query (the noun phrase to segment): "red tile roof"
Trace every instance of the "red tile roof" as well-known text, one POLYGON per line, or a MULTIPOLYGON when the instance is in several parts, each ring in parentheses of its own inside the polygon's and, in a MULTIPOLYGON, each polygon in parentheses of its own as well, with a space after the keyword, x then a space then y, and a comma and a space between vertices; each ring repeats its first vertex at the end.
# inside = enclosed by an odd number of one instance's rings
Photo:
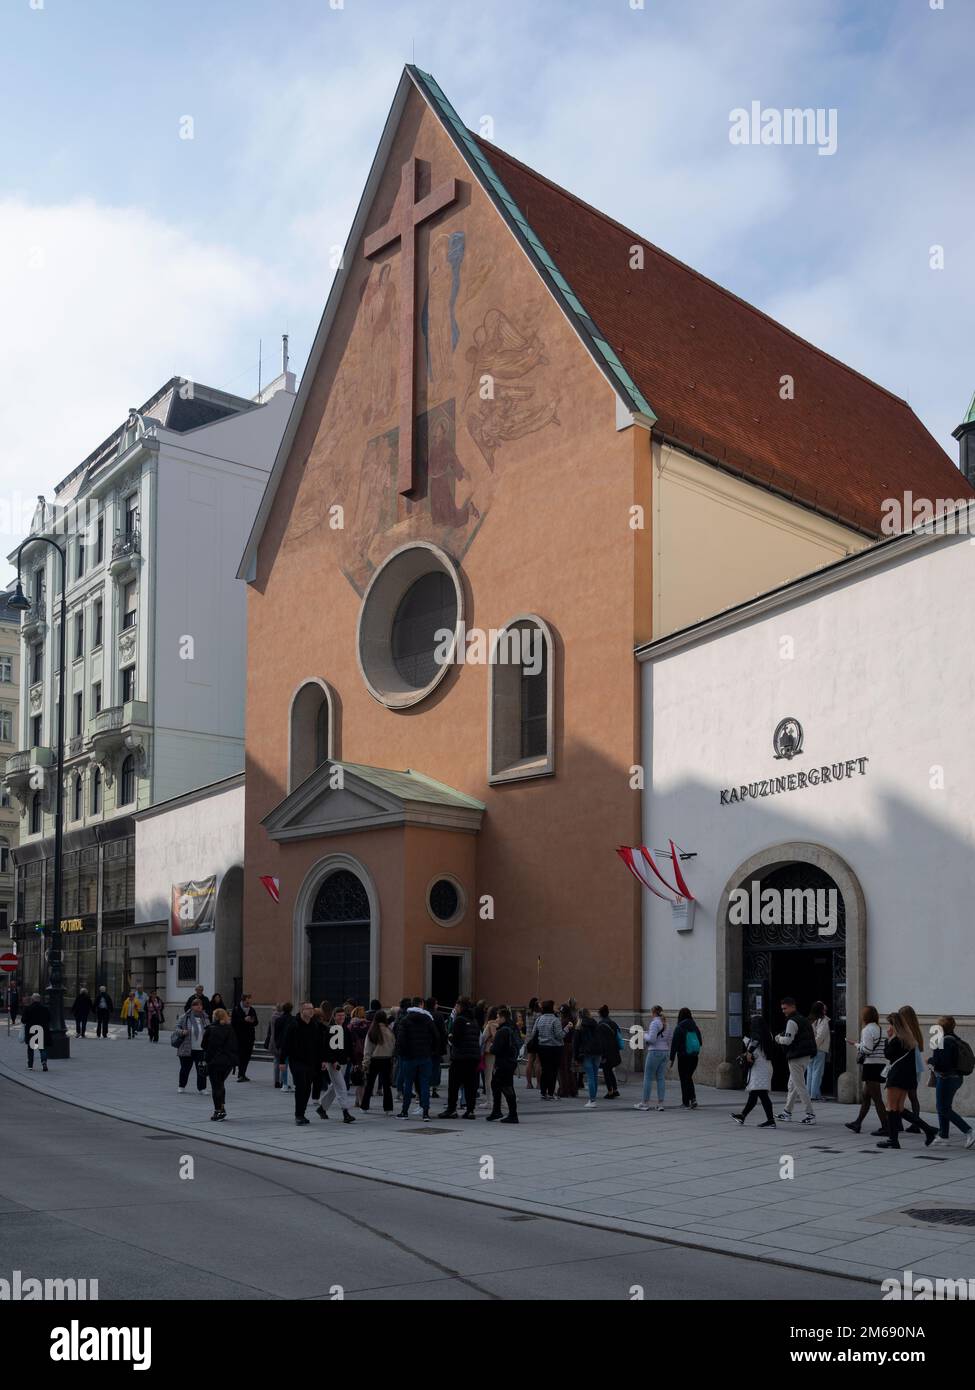
POLYGON ((970 498, 975 490, 905 402, 792 333, 774 320, 487 142, 477 141, 530 226, 658 416, 654 430, 734 472, 870 534, 879 534, 882 500, 910 491, 920 498, 970 498), (644 270, 630 269, 631 246, 644 246, 644 270), (795 399, 779 398, 781 376, 794 378, 795 399))

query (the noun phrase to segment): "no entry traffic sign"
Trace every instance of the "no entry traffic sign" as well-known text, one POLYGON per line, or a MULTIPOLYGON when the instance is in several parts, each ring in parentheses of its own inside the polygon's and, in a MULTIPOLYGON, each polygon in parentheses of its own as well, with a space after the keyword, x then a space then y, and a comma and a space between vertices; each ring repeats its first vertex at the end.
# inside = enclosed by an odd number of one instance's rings
POLYGON ((6 973, 12 973, 17 970, 18 960, 16 955, 10 952, 6 952, 0 955, 0 970, 6 973))

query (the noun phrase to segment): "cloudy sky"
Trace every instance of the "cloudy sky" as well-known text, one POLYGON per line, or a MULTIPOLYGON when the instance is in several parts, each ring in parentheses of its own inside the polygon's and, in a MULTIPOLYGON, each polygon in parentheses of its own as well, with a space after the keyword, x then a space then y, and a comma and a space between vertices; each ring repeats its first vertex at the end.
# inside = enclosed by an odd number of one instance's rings
POLYGON ((954 458, 951 435, 975 389, 975 200, 970 171, 975 125, 970 79, 975 17, 973 0, 647 0, 503 0, 0 0, 0 551, 19 541, 38 493, 46 492, 172 373, 250 396, 257 388, 258 342, 264 340, 265 380, 276 370, 281 332, 291 334, 292 366, 302 368, 330 284, 329 247, 344 242, 404 61, 431 71, 469 126, 491 117, 496 143, 902 396, 954 458), (730 112, 756 101, 767 107, 836 108, 837 149, 735 145, 729 140, 730 112), (931 269, 931 247, 943 247, 944 269, 931 269))

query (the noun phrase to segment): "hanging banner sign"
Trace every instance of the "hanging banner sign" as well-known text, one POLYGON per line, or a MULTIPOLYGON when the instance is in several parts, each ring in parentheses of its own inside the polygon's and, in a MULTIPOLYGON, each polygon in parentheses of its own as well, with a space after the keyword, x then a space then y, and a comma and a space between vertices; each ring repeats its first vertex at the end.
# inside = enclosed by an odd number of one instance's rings
POLYGON ((206 879, 172 885, 171 931, 174 936, 179 936, 215 930, 216 874, 206 879))

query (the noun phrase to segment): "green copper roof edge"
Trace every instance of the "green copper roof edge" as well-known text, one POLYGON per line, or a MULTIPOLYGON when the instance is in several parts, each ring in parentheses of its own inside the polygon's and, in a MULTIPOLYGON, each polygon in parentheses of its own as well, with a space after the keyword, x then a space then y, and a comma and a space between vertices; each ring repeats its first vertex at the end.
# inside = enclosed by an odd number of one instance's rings
POLYGON ((973 393, 972 399, 967 413, 964 419, 963 423, 967 424, 970 423, 975 422, 975 393, 973 393))
MULTIPOLYGON (((433 77, 415 66, 408 65, 408 70, 422 82, 430 99, 434 102, 447 125, 453 128, 467 155, 477 169, 484 170, 495 195, 512 209, 511 217, 527 247, 528 254, 532 255, 553 284, 552 292, 557 294, 567 314, 577 321, 581 310, 587 319, 592 321, 581 300, 573 291, 511 195, 433 77)), ((594 336, 579 322, 576 329, 589 345, 594 355, 599 357, 611 382, 616 381, 628 397, 631 408, 655 422, 657 416, 628 372, 603 338, 594 336)))

